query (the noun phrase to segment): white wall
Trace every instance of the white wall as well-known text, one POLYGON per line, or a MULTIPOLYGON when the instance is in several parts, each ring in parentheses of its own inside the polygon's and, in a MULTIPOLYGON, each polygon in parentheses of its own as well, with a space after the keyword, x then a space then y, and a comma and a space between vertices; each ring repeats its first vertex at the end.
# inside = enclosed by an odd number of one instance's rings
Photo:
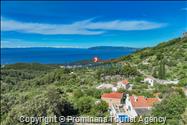
POLYGON ((128 113, 132 116, 128 116, 134 118, 135 116, 136 118, 137 114, 130 101, 129 95, 127 94, 126 96, 125 105, 128 110, 128 113), (129 109, 130 106, 130 111, 129 109))

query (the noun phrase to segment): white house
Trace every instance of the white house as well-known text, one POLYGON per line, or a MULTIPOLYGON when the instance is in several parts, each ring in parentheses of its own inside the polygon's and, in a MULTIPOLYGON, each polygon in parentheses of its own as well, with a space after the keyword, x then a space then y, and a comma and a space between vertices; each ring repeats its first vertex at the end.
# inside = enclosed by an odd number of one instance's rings
POLYGON ((144 82, 147 83, 152 86, 154 85, 154 78, 152 77, 146 77, 145 79, 144 77, 144 82))
POLYGON ((114 85, 110 84, 102 84, 98 86, 97 85, 96 89, 111 89, 115 86, 114 85))
POLYGON ((128 94, 126 94, 125 106, 128 111, 129 117, 131 118, 135 118, 137 115, 138 117, 138 115, 135 110, 133 106, 132 105, 131 100, 130 102, 130 98, 128 94))
POLYGON ((129 84, 128 80, 125 80, 121 81, 117 83, 117 87, 120 88, 129 89, 130 88, 130 84, 129 84))
POLYGON ((112 87, 112 91, 115 92, 119 89, 116 87, 112 87))
POLYGON ((138 115, 143 115, 149 112, 150 112, 150 110, 155 103, 160 102, 161 101, 157 98, 146 98, 143 96, 130 96, 127 94, 126 96, 125 105, 128 110, 128 111, 130 115, 129 117, 133 117, 133 118, 137 116, 138 115))
POLYGON ((119 87, 112 84, 100 84, 100 85, 95 88, 98 89, 110 89, 114 92, 118 92, 117 91, 119 87))

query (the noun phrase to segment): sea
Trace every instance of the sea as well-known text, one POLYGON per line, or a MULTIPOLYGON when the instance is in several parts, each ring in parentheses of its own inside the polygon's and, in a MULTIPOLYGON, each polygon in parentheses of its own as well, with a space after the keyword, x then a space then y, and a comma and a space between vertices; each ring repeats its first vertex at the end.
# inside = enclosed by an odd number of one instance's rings
POLYGON ((32 63, 51 64, 67 64, 84 60, 91 60, 95 57, 97 57, 102 60, 107 60, 116 58, 130 54, 134 52, 136 50, 128 50, 130 49, 124 50, 126 49, 120 50, 122 49, 116 50, 117 49, 111 50, 107 50, 101 49, 97 50, 77 48, 1 48, 1 63, 2 65, 20 63, 32 63))

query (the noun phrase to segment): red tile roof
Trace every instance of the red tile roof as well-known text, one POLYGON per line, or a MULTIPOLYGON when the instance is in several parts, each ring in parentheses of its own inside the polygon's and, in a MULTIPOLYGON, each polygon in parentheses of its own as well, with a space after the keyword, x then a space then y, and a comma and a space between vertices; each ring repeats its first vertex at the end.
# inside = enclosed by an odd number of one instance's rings
POLYGON ((157 98, 147 98, 147 102, 149 106, 153 106, 153 104, 159 102, 159 99, 157 98))
POLYGON ((123 80, 122 83, 127 85, 129 83, 128 80, 123 80))
POLYGON ((154 103, 158 102, 160 101, 156 98, 146 98, 143 96, 133 97, 135 96, 130 96, 130 100, 132 104, 133 107, 138 108, 145 108, 152 107, 154 103))
POLYGON ((113 93, 105 93, 100 97, 103 98, 112 98, 121 99, 123 97, 123 93, 115 92, 111 92, 113 93))

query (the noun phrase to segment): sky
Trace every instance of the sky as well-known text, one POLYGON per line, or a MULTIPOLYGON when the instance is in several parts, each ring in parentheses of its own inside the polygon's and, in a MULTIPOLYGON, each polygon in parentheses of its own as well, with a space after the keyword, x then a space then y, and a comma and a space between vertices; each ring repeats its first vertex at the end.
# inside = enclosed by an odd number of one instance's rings
POLYGON ((113 1, 43 1, 1 1, 1 47, 4 48, 33 47, 53 47, 76 48, 87 48, 95 46, 115 46, 136 47, 138 48, 154 46, 159 43, 181 36, 183 32, 187 31, 187 1, 113 1))

